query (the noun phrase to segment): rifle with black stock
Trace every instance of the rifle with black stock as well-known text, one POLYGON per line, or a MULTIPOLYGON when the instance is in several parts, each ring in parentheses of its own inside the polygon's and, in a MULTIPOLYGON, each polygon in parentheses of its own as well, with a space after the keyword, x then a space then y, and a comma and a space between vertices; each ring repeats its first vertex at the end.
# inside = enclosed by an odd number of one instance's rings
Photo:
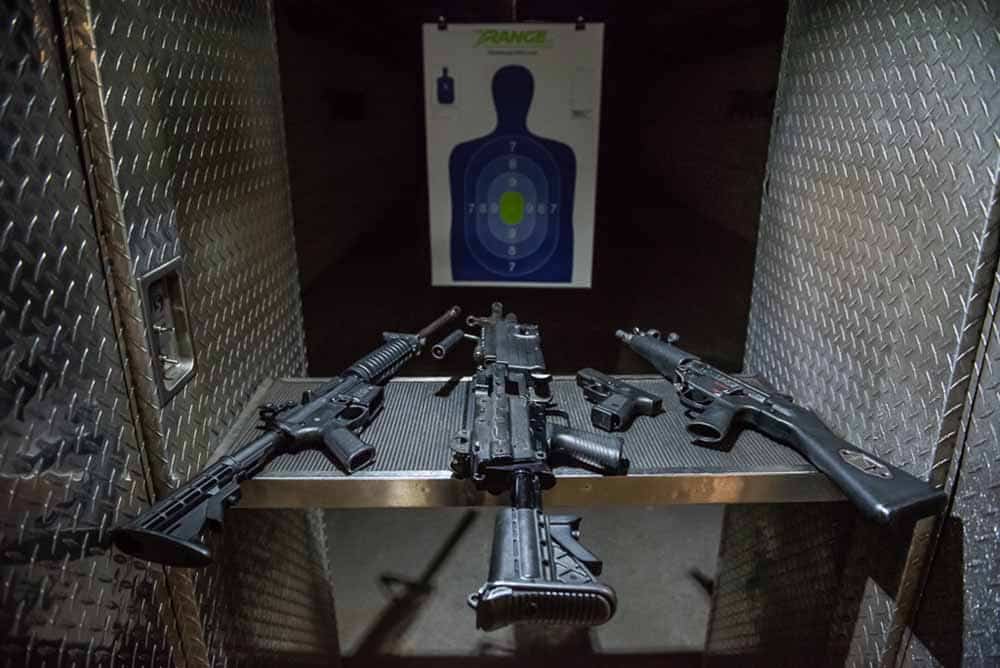
POLYGON ((240 501, 240 483, 255 475, 277 455, 297 452, 309 448, 323 448, 348 475, 370 465, 376 457, 375 449, 357 436, 380 414, 384 404, 384 385, 409 361, 421 353, 429 337, 461 313, 456 305, 416 334, 384 332, 382 344, 346 369, 343 373, 315 389, 304 393, 300 402, 263 406, 260 410, 263 434, 237 451, 223 457, 141 513, 132 521, 113 531, 112 538, 117 547, 130 555, 170 566, 201 567, 212 563, 211 550, 197 538, 208 521, 221 526, 225 509, 240 501))
POLYGON ((467 326, 480 329, 478 336, 456 330, 431 351, 438 360, 463 339, 476 340, 474 357, 477 367, 467 387, 463 427, 453 439, 453 470, 457 478, 470 479, 477 487, 495 494, 510 492, 511 506, 497 513, 488 581, 467 599, 476 613, 476 624, 479 629, 494 630, 513 623, 524 622, 593 626, 607 622, 615 613, 616 595, 611 588, 595 579, 602 571, 602 562, 578 542, 580 517, 548 516, 542 510, 542 492, 557 483, 551 466, 560 461, 608 474, 624 474, 629 465, 622 453, 623 440, 616 436, 582 431, 555 422, 550 418, 567 418, 555 405, 541 349, 538 325, 519 323, 513 313, 504 316, 502 304, 494 303, 488 317, 468 317, 467 326))
POLYGON ((795 403, 791 396, 779 393, 756 377, 730 375, 704 362, 696 356, 674 345, 679 338, 672 333, 663 341, 658 330, 641 330, 636 328, 631 332, 617 331, 616 336, 653 366, 660 374, 673 383, 690 420, 687 427, 696 445, 712 447, 725 440, 733 424, 748 426, 793 448, 834 483, 864 516, 880 524, 910 521, 934 514, 941 510, 946 499, 944 492, 838 437, 811 410, 795 403))

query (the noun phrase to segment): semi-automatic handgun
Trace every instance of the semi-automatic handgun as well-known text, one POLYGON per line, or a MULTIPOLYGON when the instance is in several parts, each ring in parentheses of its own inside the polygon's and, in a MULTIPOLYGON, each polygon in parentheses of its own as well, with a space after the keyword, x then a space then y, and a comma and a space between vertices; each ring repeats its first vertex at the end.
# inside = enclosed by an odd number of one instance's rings
POLYGON ((611 432, 628 430, 637 415, 654 416, 662 412, 662 398, 624 381, 613 377, 591 368, 585 368, 577 372, 576 377, 577 384, 582 390, 587 401, 594 404, 591 411, 591 423, 597 428, 611 432))

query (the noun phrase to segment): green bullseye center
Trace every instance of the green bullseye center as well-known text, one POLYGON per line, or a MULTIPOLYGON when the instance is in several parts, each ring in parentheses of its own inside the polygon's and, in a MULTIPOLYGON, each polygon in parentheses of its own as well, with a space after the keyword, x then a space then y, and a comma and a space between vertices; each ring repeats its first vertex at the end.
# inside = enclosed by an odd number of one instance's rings
POLYGON ((524 197, 520 192, 514 191, 506 191, 500 196, 499 205, 499 214, 502 221, 508 225, 515 225, 521 222, 524 217, 525 204, 524 197))

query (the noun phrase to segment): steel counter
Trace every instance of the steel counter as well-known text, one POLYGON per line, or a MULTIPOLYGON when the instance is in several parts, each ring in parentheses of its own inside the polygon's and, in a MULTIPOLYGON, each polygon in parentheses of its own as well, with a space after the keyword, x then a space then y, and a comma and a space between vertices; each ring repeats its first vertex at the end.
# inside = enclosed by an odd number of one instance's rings
MULTIPOLYGON (((467 379, 429 378, 398 378, 387 385, 384 411, 361 436, 377 448, 377 460, 369 469, 347 476, 319 449, 278 457, 253 479, 242 486, 241 508, 307 508, 430 507, 495 505, 504 499, 476 491, 468 481, 454 479, 449 468, 452 437, 461 426, 467 379)), ((740 434, 728 452, 693 446, 685 429, 686 420, 672 386, 658 376, 622 376, 626 380, 663 397, 665 412, 654 418, 640 416, 624 435, 626 454, 631 462, 629 476, 607 477, 572 468, 557 468, 558 484, 545 495, 546 506, 654 505, 713 503, 817 502, 842 500, 839 491, 794 451, 750 430, 740 434)), ((285 379, 264 382, 217 454, 238 448, 255 437, 258 405, 298 399, 302 392, 323 383, 324 378, 285 379)), ((556 377, 552 387, 560 409, 567 413, 572 426, 591 430, 588 404, 572 377, 556 377)))

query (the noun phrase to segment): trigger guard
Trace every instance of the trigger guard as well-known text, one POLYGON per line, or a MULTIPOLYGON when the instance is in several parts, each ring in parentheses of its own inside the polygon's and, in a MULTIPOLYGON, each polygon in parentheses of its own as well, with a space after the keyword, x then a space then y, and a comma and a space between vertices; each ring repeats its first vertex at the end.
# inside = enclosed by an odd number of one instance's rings
POLYGON ((682 405, 690 409, 700 412, 705 410, 714 400, 712 397, 706 397, 704 401, 698 401, 693 395, 692 391, 687 389, 678 392, 678 399, 682 405))
POLYGON ((719 443, 724 439, 723 434, 717 437, 711 438, 696 434, 695 432, 688 428, 688 433, 692 438, 692 443, 699 445, 714 445, 719 443))
POLYGON ((694 411, 698 413, 702 412, 708 407, 708 403, 699 403, 693 400, 682 397, 680 397, 680 403, 689 411, 694 411))

